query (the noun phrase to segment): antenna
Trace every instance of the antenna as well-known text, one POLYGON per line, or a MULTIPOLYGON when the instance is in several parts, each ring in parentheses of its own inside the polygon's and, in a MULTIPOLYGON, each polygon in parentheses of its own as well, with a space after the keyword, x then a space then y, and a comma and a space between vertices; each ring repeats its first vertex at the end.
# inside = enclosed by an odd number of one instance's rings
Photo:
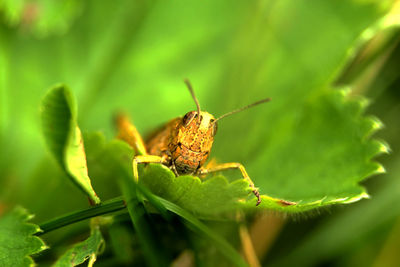
POLYGON ((190 82, 188 79, 184 79, 184 81, 188 88, 191 94, 193 99, 194 99, 197 109, 198 115, 198 120, 200 123, 200 105, 198 100, 195 95, 194 91, 190 82))
POLYGON ((249 108, 253 107, 257 105, 271 101, 271 98, 265 98, 267 99, 263 99, 251 104, 246 106, 232 111, 222 115, 223 116, 218 117, 214 122, 214 123, 219 120, 221 120, 221 119, 231 115, 245 110, 249 108))

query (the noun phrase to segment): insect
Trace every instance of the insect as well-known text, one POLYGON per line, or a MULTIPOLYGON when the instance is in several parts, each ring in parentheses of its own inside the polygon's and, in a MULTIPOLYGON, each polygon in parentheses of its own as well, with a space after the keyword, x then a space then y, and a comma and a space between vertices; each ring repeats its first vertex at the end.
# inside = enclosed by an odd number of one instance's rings
POLYGON ((136 155, 133 160, 133 171, 134 179, 138 182, 138 164, 149 163, 160 163, 168 167, 174 172, 176 176, 188 174, 197 175, 202 175, 230 169, 238 169, 241 173, 244 179, 248 181, 253 193, 257 199, 256 205, 260 205, 261 201, 259 192, 250 178, 242 164, 238 163, 224 163, 209 167, 202 167, 209 156, 218 127, 218 121, 226 117, 262 103, 270 101, 270 98, 263 99, 254 103, 227 113, 217 118, 207 112, 200 109, 199 102, 189 81, 186 78, 185 82, 198 109, 187 113, 182 117, 176 118, 170 121, 153 134, 144 142, 138 131, 125 115, 121 115, 117 116, 118 138, 123 140, 132 146, 136 150, 136 155))

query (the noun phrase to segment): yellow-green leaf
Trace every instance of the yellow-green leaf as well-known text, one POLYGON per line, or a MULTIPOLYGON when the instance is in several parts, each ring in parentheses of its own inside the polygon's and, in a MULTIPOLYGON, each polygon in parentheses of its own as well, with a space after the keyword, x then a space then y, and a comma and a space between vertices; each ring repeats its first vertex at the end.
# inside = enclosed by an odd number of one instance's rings
POLYGON ((93 226, 90 236, 85 240, 76 244, 62 255, 53 266, 56 267, 65 267, 76 266, 88 260, 88 266, 93 266, 93 264, 96 260, 98 254, 101 252, 104 245, 104 240, 100 230, 98 226, 93 226))
POLYGON ((88 172, 85 151, 81 132, 77 124, 77 109, 74 102, 74 99, 69 89, 62 85, 58 85, 48 91, 42 102, 41 109, 41 113, 43 132, 48 146, 55 158, 71 179, 82 191, 86 193, 91 200, 96 204, 100 203, 100 200, 92 187, 88 172))

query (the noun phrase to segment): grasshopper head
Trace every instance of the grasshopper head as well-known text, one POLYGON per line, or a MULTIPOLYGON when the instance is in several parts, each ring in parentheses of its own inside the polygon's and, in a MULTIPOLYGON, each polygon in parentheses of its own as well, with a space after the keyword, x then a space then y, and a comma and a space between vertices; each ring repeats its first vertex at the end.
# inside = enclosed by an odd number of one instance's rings
POLYGON ((217 124, 216 120, 213 115, 209 113, 204 111, 200 111, 200 115, 197 111, 191 111, 187 113, 186 113, 184 117, 182 119, 182 126, 191 131, 193 134, 197 132, 198 133, 200 132, 205 134, 206 133, 213 137, 214 137, 217 131, 217 124))
POLYGON ((181 122, 178 128, 178 139, 184 147, 185 146, 195 152, 210 152, 214 138, 217 131, 217 123, 213 115, 209 113, 201 110, 199 114, 197 111, 191 111, 186 113, 181 122))
POLYGON ((212 115, 207 112, 201 111, 199 114, 198 111, 190 111, 182 118, 175 130, 174 136, 174 140, 171 144, 170 150, 172 151, 171 156, 177 171, 180 174, 194 173, 202 166, 209 156, 217 129, 217 124, 213 115, 212 115))
POLYGON ((185 79, 185 82, 196 104, 197 110, 188 112, 185 115, 178 124, 174 131, 172 141, 169 148, 171 153, 171 157, 179 174, 186 174, 195 172, 204 164, 208 157, 218 128, 217 121, 231 115, 259 104, 270 101, 269 98, 261 100, 252 104, 225 114, 216 119, 214 116, 207 112, 201 111, 200 106, 189 81, 185 79))

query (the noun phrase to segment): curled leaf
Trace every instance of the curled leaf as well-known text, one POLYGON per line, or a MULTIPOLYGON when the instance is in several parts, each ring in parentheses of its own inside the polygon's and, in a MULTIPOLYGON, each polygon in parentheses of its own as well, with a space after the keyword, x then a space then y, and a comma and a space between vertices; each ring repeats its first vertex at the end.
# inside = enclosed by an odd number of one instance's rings
POLYGON ((88 172, 85 152, 82 135, 77 123, 77 111, 72 94, 68 88, 63 85, 59 85, 49 90, 43 100, 41 107, 42 128, 48 146, 55 158, 71 179, 82 191, 86 193, 91 200, 96 204, 100 203, 100 200, 92 187, 88 172))

